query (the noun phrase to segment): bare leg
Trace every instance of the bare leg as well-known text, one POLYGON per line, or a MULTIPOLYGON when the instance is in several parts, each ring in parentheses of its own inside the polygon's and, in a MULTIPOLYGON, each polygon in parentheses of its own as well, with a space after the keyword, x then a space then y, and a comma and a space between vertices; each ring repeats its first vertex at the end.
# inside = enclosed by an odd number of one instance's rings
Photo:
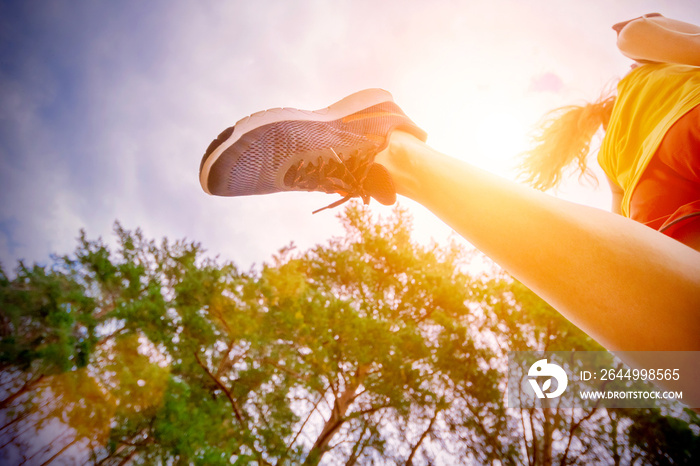
POLYGON ((396 184, 397 192, 421 203, 549 303, 571 321, 611 351, 700 351, 700 252, 626 218, 604 211, 567 202, 503 179, 441 154, 409 134, 397 131, 392 133, 389 145, 375 160, 389 169, 396 184))

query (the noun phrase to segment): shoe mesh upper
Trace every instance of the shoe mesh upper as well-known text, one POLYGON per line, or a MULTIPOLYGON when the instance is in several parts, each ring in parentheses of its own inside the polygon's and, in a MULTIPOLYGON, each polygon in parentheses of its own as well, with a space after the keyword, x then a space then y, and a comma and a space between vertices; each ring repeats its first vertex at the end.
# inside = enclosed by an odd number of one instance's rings
POLYGON ((338 148, 350 147, 367 142, 362 136, 346 131, 338 127, 340 122, 337 120, 332 122, 289 121, 274 124, 259 138, 250 144, 249 148, 241 156, 228 174, 226 188, 230 195, 261 194, 276 192, 280 190, 275 184, 279 168, 293 154, 310 152, 315 153, 327 151, 329 147, 338 148))
POLYGON ((385 102, 366 109, 344 118, 328 122, 303 120, 297 121, 292 120, 273 123, 256 128, 243 135, 232 145, 224 151, 210 169, 208 184, 210 192, 217 195, 232 196, 272 193, 295 188, 277 186, 276 182, 280 171, 292 156, 303 154, 305 159, 316 159, 331 148, 342 158, 359 147, 369 150, 369 156, 373 158, 382 147, 390 131, 399 127, 424 137, 424 133, 413 124, 394 102, 385 102))

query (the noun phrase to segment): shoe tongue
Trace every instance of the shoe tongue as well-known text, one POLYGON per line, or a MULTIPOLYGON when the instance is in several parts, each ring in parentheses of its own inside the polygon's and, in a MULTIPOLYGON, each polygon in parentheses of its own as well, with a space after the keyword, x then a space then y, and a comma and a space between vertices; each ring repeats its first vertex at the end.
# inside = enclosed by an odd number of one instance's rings
POLYGON ((393 205, 396 201, 396 190, 392 179, 387 169, 382 165, 373 162, 364 181, 363 187, 367 194, 368 194, 379 202, 384 205, 393 205))

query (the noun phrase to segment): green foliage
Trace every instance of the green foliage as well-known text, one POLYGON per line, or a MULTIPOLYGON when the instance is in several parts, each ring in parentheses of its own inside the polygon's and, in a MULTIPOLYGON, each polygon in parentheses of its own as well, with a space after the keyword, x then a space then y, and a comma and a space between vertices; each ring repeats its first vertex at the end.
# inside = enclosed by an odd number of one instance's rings
POLYGON ((95 341, 95 327, 90 315, 95 305, 93 300, 83 294, 80 286, 70 277, 60 272, 36 266, 29 268, 20 263, 16 278, 10 282, 3 272, 1 281, 2 289, 0 297, 1 314, 0 365, 3 369, 14 368, 24 371, 35 369, 47 375, 61 373, 74 367, 84 367, 89 359, 89 354, 95 341))
POLYGON ((632 447, 641 457, 645 458, 647 464, 659 466, 674 465, 695 465, 700 457, 700 436, 698 432, 700 428, 700 416, 686 408, 685 413, 689 416, 688 420, 669 415, 662 414, 658 409, 633 410, 628 415, 633 422, 629 430, 629 437, 632 447))
POLYGON ((697 454, 696 418, 596 410, 577 414, 508 410, 504 404, 505 356, 511 350, 593 350, 601 348, 522 285, 497 269, 473 272, 472 261, 482 257, 459 243, 421 245, 411 239, 411 219, 400 207, 387 219, 374 220, 366 207, 351 205, 340 218, 346 234, 305 252, 288 246, 260 268, 243 274, 235 265, 206 258, 199 244, 184 241, 155 243, 116 224, 114 252, 103 240, 88 240, 83 232, 74 255, 57 258, 51 268, 19 266, 13 279, 0 272, 0 356, 5 444, 27 449, 25 423, 37 431, 57 419, 69 428, 71 436, 61 442, 79 441, 94 464, 214 464, 419 463, 487 463, 518 464, 608 462, 612 458, 661 458, 663 454, 680 462, 697 454), (611 452, 607 445, 624 433, 626 440, 611 452))

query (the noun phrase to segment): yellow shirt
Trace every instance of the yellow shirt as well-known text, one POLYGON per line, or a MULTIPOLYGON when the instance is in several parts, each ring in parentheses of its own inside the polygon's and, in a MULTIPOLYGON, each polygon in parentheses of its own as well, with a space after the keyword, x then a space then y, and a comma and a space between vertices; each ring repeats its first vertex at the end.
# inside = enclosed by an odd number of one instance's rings
POLYGON ((605 173, 625 191, 621 207, 623 215, 628 216, 631 195, 649 161, 657 149, 666 132, 677 120, 694 107, 700 104, 700 67, 670 64, 646 64, 631 71, 618 85, 618 93, 611 117, 598 156, 598 160, 605 173))

